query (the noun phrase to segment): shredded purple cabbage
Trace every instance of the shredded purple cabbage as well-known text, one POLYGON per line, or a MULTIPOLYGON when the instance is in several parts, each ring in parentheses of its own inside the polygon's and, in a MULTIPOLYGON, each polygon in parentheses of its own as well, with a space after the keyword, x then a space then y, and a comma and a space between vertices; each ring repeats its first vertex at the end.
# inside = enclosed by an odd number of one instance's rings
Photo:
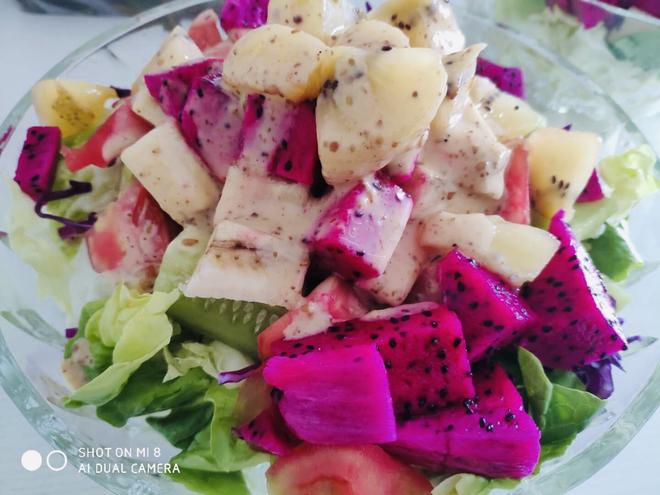
POLYGON ((572 128, 572 123, 568 123, 570 124, 566 124, 563 128, 563 130, 570 131, 572 128))
MULTIPOLYGON (((626 372, 621 363, 622 359, 621 354, 617 353, 601 360, 579 368, 574 370, 579 379, 585 384, 587 391, 602 399, 606 399, 610 397, 614 390, 614 385, 612 375, 612 366, 626 372)), ((632 336, 626 339, 629 345, 636 342, 643 342, 644 338, 640 336, 632 336)))
POLYGON ((56 221, 64 225, 57 231, 61 238, 66 240, 85 233, 93 226, 97 219, 97 215, 93 212, 84 220, 77 221, 44 212, 43 208, 48 202, 65 199, 81 194, 92 192, 92 183, 70 180, 70 188, 56 191, 48 191, 42 194, 35 204, 34 211, 39 217, 56 221))
POLYGON ((370 12, 372 10, 372 6, 369 1, 366 1, 365 4, 365 8, 366 12, 370 12))
POLYGON ((67 339, 71 339, 75 337, 78 332, 78 328, 74 327, 70 327, 72 328, 66 328, 65 331, 65 336, 67 339))
POLYGON ((604 359, 576 369, 575 372, 578 377, 585 385, 587 391, 602 399, 606 399, 610 397, 614 390, 614 385, 612 375, 612 366, 623 369, 620 362, 620 355, 616 354, 604 359))
POLYGON ((223 372, 219 374, 219 383, 222 385, 229 383, 237 383, 242 381, 247 378, 256 370, 261 366, 256 364, 244 368, 239 370, 227 372, 223 372))

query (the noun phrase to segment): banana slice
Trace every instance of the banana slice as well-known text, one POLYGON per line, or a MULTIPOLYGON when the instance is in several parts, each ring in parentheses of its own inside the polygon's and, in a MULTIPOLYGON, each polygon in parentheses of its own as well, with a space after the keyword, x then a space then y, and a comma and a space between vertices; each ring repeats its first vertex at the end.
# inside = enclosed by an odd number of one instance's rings
POLYGON ((425 140, 429 125, 436 113, 446 91, 446 74, 438 54, 434 50, 419 48, 394 48, 388 51, 369 51, 348 47, 335 47, 335 76, 324 84, 324 89, 317 102, 316 116, 319 151, 324 178, 331 184, 338 184, 357 179, 382 168, 396 157, 420 145, 425 140))
POLYGON ((292 101, 297 102, 317 97, 322 86, 332 71, 332 51, 319 39, 305 32, 280 25, 273 25, 262 26, 247 33, 235 44, 224 63, 223 72, 224 81, 238 90, 283 96, 292 101))
POLYGON ((166 123, 152 130, 122 153, 121 160, 156 200, 164 211, 178 223, 182 225, 208 216, 217 204, 220 196, 220 188, 210 176, 205 165, 186 143, 179 130, 176 121, 168 119, 166 123))
POLYGON ((184 288, 185 295, 189 297, 199 297, 220 299, 224 298, 283 306, 289 308, 296 308, 303 300, 301 293, 305 274, 309 263, 307 251, 300 243, 293 243, 231 221, 222 221, 216 226, 206 251, 200 260, 190 280, 184 288))
POLYGON ((268 23, 285 25, 293 28, 302 30, 326 43, 330 43, 333 37, 339 32, 354 23, 357 17, 357 10, 350 0, 270 0, 268 7, 268 23))
POLYGON ((385 21, 402 30, 408 37, 412 46, 432 48, 438 51, 443 56, 463 49, 465 45, 465 39, 457 24, 451 8, 446 0, 388 0, 369 14, 369 18, 385 21))
POLYGON ((365 19, 343 31, 336 36, 334 42, 335 45, 349 46, 371 50, 381 50, 386 51, 392 48, 406 48, 410 47, 410 43, 406 35, 399 29, 385 22, 377 20, 369 20, 365 19))

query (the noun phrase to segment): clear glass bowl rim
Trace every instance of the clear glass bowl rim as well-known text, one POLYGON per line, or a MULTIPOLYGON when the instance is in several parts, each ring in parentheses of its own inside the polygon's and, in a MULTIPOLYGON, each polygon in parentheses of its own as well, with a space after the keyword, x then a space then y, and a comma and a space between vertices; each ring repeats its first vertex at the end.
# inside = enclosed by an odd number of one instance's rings
MULTIPOLYGON (((513 491, 511 495, 530 495, 552 492, 545 491, 552 486, 556 486, 566 492, 588 479, 613 459, 634 437, 653 414, 660 406, 660 362, 645 385, 607 431, 585 449, 548 472, 539 474, 513 491)), ((57 434, 44 425, 62 422, 51 412, 50 407, 20 370, 0 331, 0 381, 4 389, 27 420, 52 447, 66 451, 67 445, 57 434), (17 389, 31 396, 32 401, 36 401, 38 410, 43 411, 48 418, 38 421, 34 413, 35 403, 29 404, 14 393, 17 389)), ((93 38, 72 52, 43 75, 41 79, 55 79, 71 67, 81 62, 100 47, 144 25, 181 10, 210 3, 209 0, 174 0, 134 16, 93 38)), ((31 94, 29 90, 13 108, 0 126, 0 153, 12 136, 16 123, 20 121, 31 105, 31 94)), ((601 93, 604 93, 591 79, 576 68, 544 48, 536 42, 502 24, 497 24, 498 28, 504 29, 549 59, 568 70, 601 93)), ((582 0, 601 7, 622 17, 630 17, 660 27, 660 20, 593 0, 582 0)), ((612 99, 606 98, 623 118, 628 129, 641 135, 622 109, 612 99)), ((89 477, 105 488, 114 491, 119 487, 104 477, 90 473, 89 477)), ((79 462, 75 456, 71 460, 76 467, 79 462)), ((132 478, 142 477, 127 475, 132 478)))

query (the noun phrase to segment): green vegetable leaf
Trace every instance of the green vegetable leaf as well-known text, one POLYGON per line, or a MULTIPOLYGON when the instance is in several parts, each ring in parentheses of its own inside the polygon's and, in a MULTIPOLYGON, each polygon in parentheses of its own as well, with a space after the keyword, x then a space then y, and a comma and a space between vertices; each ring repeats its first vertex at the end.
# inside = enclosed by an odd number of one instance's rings
POLYGON ((258 357, 256 339, 257 335, 286 312, 286 309, 259 303, 238 301, 227 299, 216 299, 190 298, 183 296, 168 310, 168 315, 180 324, 186 330, 209 338, 213 340, 219 340, 232 347, 254 358, 258 357))
POLYGON ((433 490, 432 495, 488 495, 493 489, 505 489, 507 490, 515 488, 521 481, 513 479, 490 479, 475 475, 463 473, 454 475, 444 480, 433 490))
POLYGON ((72 313, 72 306, 68 284, 73 268, 72 260, 78 249, 78 245, 62 241, 57 232, 58 224, 39 218, 34 211, 34 204, 30 198, 23 194, 16 184, 8 181, 11 194, 11 204, 8 233, 9 242, 12 250, 20 257, 22 261, 31 266, 37 272, 39 296, 43 298, 51 298, 68 313, 72 313))
POLYGON ((197 367, 185 375, 166 383, 162 383, 167 367, 161 356, 156 356, 145 363, 129 378, 125 386, 116 397, 97 408, 97 417, 117 427, 124 426, 129 418, 167 410, 181 406, 190 404, 202 399, 207 389, 214 380, 197 367))
POLYGON ((536 470, 540 469, 540 465, 544 462, 562 456, 578 435, 574 434, 557 441, 545 443, 541 446, 541 453, 539 463, 536 470))
POLYGON ((546 6, 545 0, 500 0, 496 2, 496 7, 497 17, 503 19, 509 19, 519 17, 525 17, 542 12, 546 6))
POLYGON ((101 310, 97 311, 90 319, 85 328, 85 336, 89 342, 95 361, 95 366, 99 366, 97 360, 99 356, 107 358, 107 349, 112 349, 111 364, 92 380, 73 393, 70 398, 70 405, 74 406, 83 403, 101 405, 113 399, 119 394, 131 375, 145 362, 154 356, 168 344, 174 332, 174 326, 165 313, 179 297, 178 290, 168 293, 156 292, 152 294, 136 295, 123 285, 119 285, 101 310))
POLYGON ((171 462, 178 464, 181 468, 194 470, 225 473, 239 470, 269 461, 270 457, 266 454, 254 452, 248 444, 234 435, 232 430, 234 426, 233 412, 238 394, 237 390, 213 384, 206 394, 205 399, 213 404, 213 417, 210 424, 196 435, 188 448, 173 458, 171 462))
POLYGON ((154 290, 165 292, 178 288, 180 284, 186 282, 191 276, 198 261, 202 255, 205 249, 211 234, 210 227, 199 226, 195 225, 190 225, 185 227, 179 234, 168 246, 163 258, 158 275, 155 281, 154 290))
POLYGON ((620 282, 627 279, 631 271, 642 267, 644 263, 636 251, 629 236, 627 223, 625 220, 615 226, 606 223, 605 229, 601 235, 596 238, 586 241, 585 244, 596 266, 600 272, 606 275, 615 282, 620 282))
POLYGON ((575 235, 580 239, 587 239, 597 237, 601 234, 605 222, 615 226, 627 218, 632 208, 643 198, 657 191, 659 183, 654 174, 656 158, 653 152, 649 146, 644 145, 630 150, 622 154, 609 157, 604 159, 600 162, 599 169, 601 177, 607 186, 611 187, 611 194, 607 198, 594 202, 576 204, 574 219, 570 222, 575 235))
POLYGON ((202 400, 191 404, 173 409, 167 416, 161 417, 152 416, 147 418, 148 424, 161 434, 174 446, 180 449, 187 449, 194 437, 198 432, 209 424, 213 416, 213 407, 211 403, 202 400))
POLYGON ((78 326, 78 330, 75 336, 67 341, 64 352, 64 358, 66 359, 71 357, 73 345, 80 339, 84 337, 86 326, 91 317, 105 305, 106 299, 101 299, 99 300, 91 301, 84 305, 79 316, 78 326))
MULTIPOLYGON (((604 401, 593 395, 583 390, 572 388, 551 381, 546 374, 540 361, 530 352, 523 348, 518 349, 518 358, 520 366, 532 416, 542 433, 542 444, 557 442, 574 436, 585 428, 591 419, 603 407, 604 401)), ((565 374, 560 380, 567 383, 565 374)))
POLYGON ((91 212, 99 213, 105 209, 107 205, 116 199, 120 189, 122 170, 122 166, 118 164, 107 168, 101 168, 94 166, 88 166, 74 173, 69 170, 64 161, 61 159, 56 169, 53 185, 53 190, 62 190, 70 187, 69 180, 92 183, 92 191, 88 193, 74 196, 70 198, 49 202, 47 207, 48 211, 56 215, 76 220, 86 219, 91 212))
POLYGON ((220 494, 243 495, 251 495, 246 486, 243 476, 240 472, 224 473, 192 470, 183 468, 179 473, 174 473, 169 476, 175 481, 181 483, 190 490, 203 495, 216 495, 220 494))
POLYGON ((191 369, 200 368, 216 380, 220 372, 241 369, 253 363, 241 353, 217 340, 207 344, 196 342, 183 342, 172 352, 168 348, 164 349, 164 353, 168 368, 164 381, 168 381, 187 374, 191 369))

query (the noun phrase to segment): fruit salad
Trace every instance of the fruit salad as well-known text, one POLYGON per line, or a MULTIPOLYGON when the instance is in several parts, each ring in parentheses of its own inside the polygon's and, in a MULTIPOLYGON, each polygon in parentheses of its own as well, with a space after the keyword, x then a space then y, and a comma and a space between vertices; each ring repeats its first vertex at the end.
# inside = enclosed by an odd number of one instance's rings
POLYGON ((44 80, 33 87, 33 102, 41 124, 28 130, 15 173, 9 238, 12 248, 38 272, 41 294, 54 298, 71 319, 61 370, 71 385, 65 408, 94 407, 98 418, 118 428, 140 416, 177 450, 166 474, 197 493, 260 494, 248 480, 265 464, 268 495, 450 495, 478 495, 496 488, 508 489, 540 470, 542 462, 562 454, 613 394, 612 372, 635 337, 625 337, 618 311, 627 300, 620 284, 644 264, 628 236, 627 217, 636 202, 657 190, 653 153, 645 145, 616 156, 603 156, 601 137, 576 126, 553 128, 525 99, 525 73, 484 57, 485 44, 468 44, 449 4, 441 0, 388 0, 362 11, 347 0, 227 0, 219 11, 209 10, 169 33, 128 89, 80 81, 44 80))

